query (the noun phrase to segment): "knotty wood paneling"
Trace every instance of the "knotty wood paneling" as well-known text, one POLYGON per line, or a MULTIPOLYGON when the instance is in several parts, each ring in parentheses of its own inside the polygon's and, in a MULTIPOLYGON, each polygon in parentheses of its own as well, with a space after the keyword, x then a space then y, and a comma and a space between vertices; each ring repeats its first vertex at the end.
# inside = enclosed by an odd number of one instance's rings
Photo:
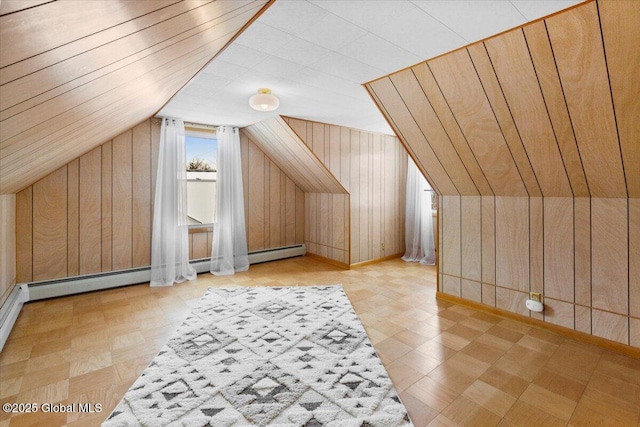
POLYGON ((126 9, 113 2, 83 2, 82 7, 72 2, 50 2, 0 17, 0 83, 3 93, 0 105, 0 193, 16 192, 75 158, 128 129, 156 112, 251 21, 272 3, 267 0, 198 3, 151 0, 143 2, 133 2, 126 9), (45 149, 48 155, 41 155, 45 149))
POLYGON ((0 306, 4 303, 16 282, 16 195, 0 195, 0 306))
MULTIPOLYGON (((155 187, 157 161, 153 158, 158 154, 159 120, 147 120, 69 163, 62 169, 20 192, 16 197, 17 227, 17 280, 21 282, 147 266, 150 262, 150 245, 153 202, 152 192, 155 187)), ((304 243, 304 235, 304 192, 241 132, 244 189, 245 193, 249 250, 304 243)), ((209 257, 211 252, 212 233, 208 231, 190 233, 190 250, 194 258, 209 257)), ((341 241, 349 243, 343 235, 341 241)))

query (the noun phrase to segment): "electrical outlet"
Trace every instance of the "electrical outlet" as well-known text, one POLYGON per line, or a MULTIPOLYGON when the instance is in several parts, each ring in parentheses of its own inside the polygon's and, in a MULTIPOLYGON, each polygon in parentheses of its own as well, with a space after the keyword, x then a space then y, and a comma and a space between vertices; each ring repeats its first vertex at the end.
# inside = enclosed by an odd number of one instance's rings
POLYGON ((530 292, 530 299, 538 302, 542 302, 542 294, 540 293, 534 292, 530 292))
POLYGON ((385 243, 381 243, 381 250, 384 251, 385 251, 385 243))

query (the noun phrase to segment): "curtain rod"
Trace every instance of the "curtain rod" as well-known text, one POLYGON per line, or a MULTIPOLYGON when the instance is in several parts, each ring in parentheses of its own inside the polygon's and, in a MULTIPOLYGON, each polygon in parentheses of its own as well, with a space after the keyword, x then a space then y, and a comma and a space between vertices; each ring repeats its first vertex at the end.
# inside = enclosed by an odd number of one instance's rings
POLYGON ((188 122, 184 122, 185 127, 200 129, 212 130, 215 131, 218 126, 203 124, 188 122))

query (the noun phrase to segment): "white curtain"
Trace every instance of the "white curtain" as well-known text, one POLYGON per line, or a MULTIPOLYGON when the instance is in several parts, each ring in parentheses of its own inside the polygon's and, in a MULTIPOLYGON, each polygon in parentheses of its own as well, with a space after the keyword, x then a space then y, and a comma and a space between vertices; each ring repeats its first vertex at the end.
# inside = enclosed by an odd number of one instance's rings
POLYGON ((411 262, 419 262, 426 265, 435 265, 435 255, 433 229, 433 223, 431 203, 431 188, 428 183, 411 158, 408 158, 408 165, 406 191, 406 210, 405 231, 406 251, 402 259, 411 262))
POLYGON ((151 257, 151 286, 168 286, 188 280, 194 280, 197 275, 195 269, 189 265, 188 230, 186 188, 185 134, 183 120, 164 118, 162 122, 160 139, 153 222, 151 257))
POLYGON ((214 225, 210 271, 215 275, 231 275, 235 272, 246 271, 249 267, 245 227, 244 198, 242 176, 239 130, 230 126, 222 126, 217 128, 218 149, 217 158, 217 195, 216 199, 217 213, 217 221, 214 225))

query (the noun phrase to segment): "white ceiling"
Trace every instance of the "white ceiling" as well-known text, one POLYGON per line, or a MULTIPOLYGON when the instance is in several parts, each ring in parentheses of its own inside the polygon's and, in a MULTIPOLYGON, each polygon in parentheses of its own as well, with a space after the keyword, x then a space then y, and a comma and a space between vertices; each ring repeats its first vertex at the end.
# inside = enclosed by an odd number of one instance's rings
POLYGON ((582 0, 308 0, 276 0, 274 4, 248 28, 160 111, 159 115, 177 117, 189 122, 219 125, 245 126, 278 114, 389 134, 393 132, 361 84, 574 5, 582 0), (248 104, 249 97, 262 87, 268 87, 280 100, 280 109, 269 113, 253 111, 248 104))

